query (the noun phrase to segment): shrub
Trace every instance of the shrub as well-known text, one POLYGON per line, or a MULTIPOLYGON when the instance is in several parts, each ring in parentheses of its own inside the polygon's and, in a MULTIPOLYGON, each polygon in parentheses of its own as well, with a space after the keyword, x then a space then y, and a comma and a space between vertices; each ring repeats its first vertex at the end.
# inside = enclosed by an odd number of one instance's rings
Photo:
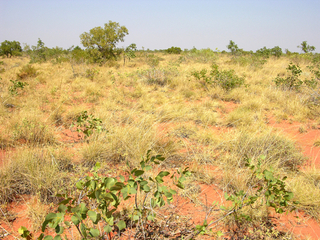
POLYGON ((8 88, 10 89, 8 89, 11 95, 17 95, 18 93, 18 91, 16 90, 21 89, 21 90, 27 85, 29 84, 25 82, 21 82, 17 80, 14 81, 12 80, 9 81, 13 83, 13 85, 8 88))
POLYGON ((20 43, 17 41, 11 41, 5 40, 5 41, 1 43, 0 48, 0 56, 2 55, 6 55, 8 57, 17 56, 21 55, 22 49, 20 43))
POLYGON ((203 68, 200 72, 196 71, 192 72, 191 75, 198 79, 202 85, 203 85, 207 88, 206 84, 207 85, 212 85, 219 86, 223 89, 227 91, 228 91, 237 87, 239 87, 244 84, 244 78, 239 77, 236 75, 234 70, 227 70, 219 71, 218 69, 218 65, 214 64, 211 66, 212 68, 208 76, 207 74, 207 70, 203 68))
POLYGON ((17 77, 19 80, 37 76, 37 71, 32 65, 28 64, 23 67, 22 68, 19 72, 18 74, 17 72, 17 77))
POLYGON ((180 54, 182 52, 181 48, 177 47, 172 47, 165 50, 165 51, 170 54, 180 54))
MULTIPOLYGON (((203 63, 212 62, 216 61, 218 58, 218 54, 209 48, 205 49, 201 49, 199 50, 195 48, 194 48, 185 53, 186 58, 190 58, 196 61, 197 62, 203 63)), ((180 61, 183 60, 182 56, 180 60, 180 61)))
POLYGON ((88 137, 93 134, 93 131, 101 132, 103 129, 102 125, 102 120, 93 116, 92 114, 88 115, 87 111, 82 111, 77 117, 76 123, 77 129, 78 132, 82 132, 84 133, 86 137, 88 137))
POLYGON ((315 51, 315 47, 313 46, 308 45, 307 42, 308 41, 304 41, 300 44, 301 45, 296 47, 300 48, 301 48, 301 49, 304 53, 308 53, 314 51, 315 51))
MULTIPOLYGON (((73 223, 76 227, 79 234, 83 239, 92 238, 112 238, 115 232, 120 236, 123 231, 127 228, 134 228, 138 235, 145 234, 144 232, 148 224, 155 221, 156 217, 155 208, 162 207, 167 203, 171 202, 176 191, 164 185, 166 180, 162 178, 171 175, 166 171, 160 171, 156 177, 145 174, 152 169, 152 164, 158 164, 165 159, 160 155, 150 156, 150 149, 140 163, 140 169, 136 168, 126 171, 127 178, 120 175, 119 178, 109 177, 103 177, 97 174, 101 164, 96 164, 92 174, 77 182, 76 185, 78 192, 76 197, 71 197, 66 194, 60 194, 59 197, 64 197, 64 199, 59 205, 57 213, 48 213, 42 226, 42 233, 38 239, 53 239, 51 235, 43 236, 47 226, 55 230, 55 239, 62 239, 61 235, 64 233, 65 229, 70 229, 73 223), (119 206, 131 198, 134 200, 134 207, 128 211, 119 212, 119 206), (67 214, 71 216, 71 221, 63 219, 67 214)), ((180 188, 184 188, 183 182, 190 173, 187 169, 172 174, 171 177, 173 184, 180 188)), ((21 227, 19 231, 22 237, 27 239, 30 238, 30 233, 25 227, 21 227)))
MULTIPOLYGON (((317 86, 317 81, 316 79, 306 80, 308 79, 304 80, 304 81, 299 78, 302 72, 302 71, 298 64, 297 66, 291 63, 290 63, 287 69, 288 72, 291 71, 291 75, 285 78, 281 78, 278 76, 274 81, 277 87, 279 87, 285 90, 299 90, 303 84, 307 86, 307 87, 314 88, 317 86)), ((317 74, 316 72, 315 75, 317 74)))

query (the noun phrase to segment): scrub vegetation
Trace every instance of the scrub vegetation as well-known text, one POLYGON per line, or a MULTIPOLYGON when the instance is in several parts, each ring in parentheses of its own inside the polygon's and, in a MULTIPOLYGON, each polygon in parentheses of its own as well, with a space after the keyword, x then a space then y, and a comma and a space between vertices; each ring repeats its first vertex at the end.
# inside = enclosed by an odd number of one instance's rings
MULTIPOLYGON (((295 234, 279 228, 270 216, 288 211, 302 211, 318 221, 320 214, 319 166, 312 166, 295 141, 270 123, 301 123, 302 134, 310 129, 320 129, 320 57, 306 41, 301 44, 302 53, 283 52, 279 47, 248 52, 241 49, 231 40, 228 46, 229 52, 207 49, 184 49, 173 47, 163 50, 137 50, 135 43, 121 50, 115 46, 129 33, 125 27, 111 21, 102 28, 97 27, 80 36, 85 50, 75 46, 69 49, 49 48, 39 39, 37 46, 26 46, 22 52, 15 42, 3 42, 0 70, 0 157, 0 220, 10 226, 11 205, 24 200, 28 207, 28 225, 20 228, 19 233, 6 229, 7 234, 26 238, 63 239, 119 239, 131 236, 137 239, 201 239, 205 237, 226 239, 295 239, 295 234), (213 187, 224 196, 220 201, 205 200, 201 186, 213 187), (199 216, 197 221, 178 205, 179 200, 189 204, 193 217, 199 216)), ((314 148, 319 148, 319 137, 312 142, 314 148)))

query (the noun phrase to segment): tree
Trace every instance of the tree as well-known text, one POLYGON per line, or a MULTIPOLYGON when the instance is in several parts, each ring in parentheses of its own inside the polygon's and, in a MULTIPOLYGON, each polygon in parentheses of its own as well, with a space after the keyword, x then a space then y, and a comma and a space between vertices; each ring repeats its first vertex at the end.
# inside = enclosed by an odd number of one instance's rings
POLYGON ((301 48, 301 49, 304 53, 308 53, 314 51, 315 51, 315 47, 313 46, 308 45, 307 42, 308 41, 304 41, 300 44, 301 45, 296 47, 300 48, 301 48))
POLYGON ((279 58, 282 54, 283 53, 282 50, 279 46, 275 46, 274 48, 270 49, 270 51, 271 55, 272 55, 279 58))
POLYGON ((19 55, 22 51, 22 49, 20 43, 17 41, 11 41, 5 40, 5 41, 1 43, 0 50, 0 55, 6 55, 7 57, 12 56, 19 55))
POLYGON ((231 40, 230 41, 228 46, 227 44, 227 47, 231 52, 234 56, 239 50, 240 50, 237 45, 236 43, 231 40))
POLYGON ((124 37, 128 34, 128 29, 124 26, 120 26, 120 23, 110 21, 104 25, 104 28, 98 27, 92 28, 89 32, 86 32, 80 35, 81 42, 82 44, 94 58, 95 62, 102 59, 105 60, 113 58, 116 59, 116 44, 121 41, 122 42, 124 41, 124 37))
POLYGON ((124 51, 124 64, 125 66, 125 62, 126 56, 130 62, 131 57, 132 58, 135 58, 136 57, 135 52, 137 49, 136 44, 134 43, 130 44, 124 51))

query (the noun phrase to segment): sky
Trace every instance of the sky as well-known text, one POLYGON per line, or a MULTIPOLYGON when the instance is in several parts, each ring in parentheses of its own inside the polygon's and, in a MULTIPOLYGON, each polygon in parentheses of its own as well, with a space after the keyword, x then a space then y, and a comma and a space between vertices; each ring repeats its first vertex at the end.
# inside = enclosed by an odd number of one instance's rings
POLYGON ((18 40, 21 44, 36 45, 39 37, 47 47, 57 47, 68 48, 73 45, 82 47, 79 36, 95 27, 102 26, 110 20, 126 27, 129 32, 124 42, 120 42, 117 46, 122 47, 135 43, 139 49, 166 49, 173 46, 183 49, 190 49, 194 47, 198 49, 207 48, 222 50, 226 50, 231 39, 242 49, 255 51, 265 46, 269 48, 280 46, 283 50, 287 49, 298 52, 302 51, 296 47, 306 40, 311 45, 316 47, 316 52, 320 52, 320 0, 160 0, 41 0, 0 0, 0 42, 18 40))

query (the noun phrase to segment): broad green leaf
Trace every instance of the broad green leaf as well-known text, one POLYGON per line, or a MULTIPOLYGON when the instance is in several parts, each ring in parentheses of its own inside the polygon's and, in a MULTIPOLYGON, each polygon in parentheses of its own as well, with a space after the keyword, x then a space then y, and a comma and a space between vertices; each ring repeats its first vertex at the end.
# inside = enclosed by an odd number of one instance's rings
POLYGON ((132 220, 134 221, 138 221, 140 217, 137 215, 133 215, 132 220))
POLYGON ((55 232, 58 234, 62 234, 64 230, 64 228, 62 226, 58 225, 57 225, 55 229, 55 232))
POLYGON ((126 228, 126 223, 122 220, 118 222, 117 225, 120 231, 126 228))
POLYGON ((273 180, 274 178, 273 177, 273 173, 267 170, 263 170, 265 171, 263 173, 267 181, 268 180, 273 180))
POLYGON ((68 208, 64 205, 62 204, 58 207, 58 211, 61 213, 65 213, 67 209, 68 208))
POLYGON ((180 181, 175 185, 181 189, 184 189, 184 186, 180 181))
POLYGON ((112 227, 111 229, 110 225, 108 225, 104 227, 104 230, 106 233, 110 233, 112 231, 112 227))
POLYGON ((91 228, 89 232, 92 237, 99 237, 100 233, 98 229, 91 228))
POLYGON ((295 195, 291 192, 287 192, 287 193, 284 198, 288 201, 291 200, 294 196, 295 195))
POLYGON ((139 176, 140 176, 145 172, 142 170, 136 170, 134 173, 134 175, 138 177, 139 176))
POLYGON ((77 189, 82 190, 83 190, 83 183, 80 181, 79 180, 76 184, 77 189))
POLYGON ((170 191, 172 195, 177 194, 177 192, 175 190, 171 189, 170 190, 170 191))
POLYGON ((66 204, 70 202, 71 199, 72 201, 72 198, 68 198, 64 200, 59 203, 60 204, 66 204))
POLYGON ((135 188, 133 187, 132 186, 129 190, 129 194, 136 194, 137 192, 135 188))
POLYGON ((109 190, 113 185, 114 187, 114 185, 116 182, 114 178, 107 178, 105 181, 106 186, 109 190))
POLYGON ((169 192, 165 192, 164 195, 168 198, 172 198, 172 194, 169 192))
POLYGON ((87 214, 88 214, 89 217, 92 221, 94 224, 96 222, 98 218, 98 214, 96 212, 89 210, 87 214))
POLYGON ((62 239, 60 235, 56 235, 53 240, 62 240, 62 239))
POLYGON ((27 238, 29 236, 30 232, 26 227, 21 226, 18 230, 19 234, 21 234, 21 237, 27 238))
POLYGON ((76 225, 78 225, 80 222, 79 218, 74 215, 71 217, 71 221, 76 225))
POLYGON ((49 213, 46 217, 45 220, 48 221, 52 220, 52 219, 56 218, 57 214, 53 213, 49 213))
POLYGON ((121 174, 119 177, 121 182, 124 182, 125 180, 125 179, 121 174))
POLYGON ((95 164, 94 171, 98 171, 96 170, 100 169, 101 165, 100 162, 98 162, 95 164))
POLYGON ((64 221, 65 225, 69 227, 71 226, 70 222, 68 221, 64 221))
POLYGON ((163 183, 164 182, 161 176, 160 177, 159 175, 155 177, 155 180, 159 183, 163 183))
POLYGON ((88 212, 88 208, 84 205, 86 204, 82 202, 81 204, 80 202, 80 213, 82 214, 86 214, 88 212))
POLYGON ((148 185, 144 185, 143 188, 144 191, 146 192, 150 192, 150 187, 148 185))
POLYGON ((53 237, 50 235, 46 235, 48 236, 44 237, 44 240, 53 240, 53 237))
POLYGON ((39 237, 38 236, 37 240, 42 240, 44 238, 44 234, 42 232, 39 237))
POLYGON ((161 177, 162 177, 166 176, 170 174, 168 171, 162 171, 157 175, 161 177))

